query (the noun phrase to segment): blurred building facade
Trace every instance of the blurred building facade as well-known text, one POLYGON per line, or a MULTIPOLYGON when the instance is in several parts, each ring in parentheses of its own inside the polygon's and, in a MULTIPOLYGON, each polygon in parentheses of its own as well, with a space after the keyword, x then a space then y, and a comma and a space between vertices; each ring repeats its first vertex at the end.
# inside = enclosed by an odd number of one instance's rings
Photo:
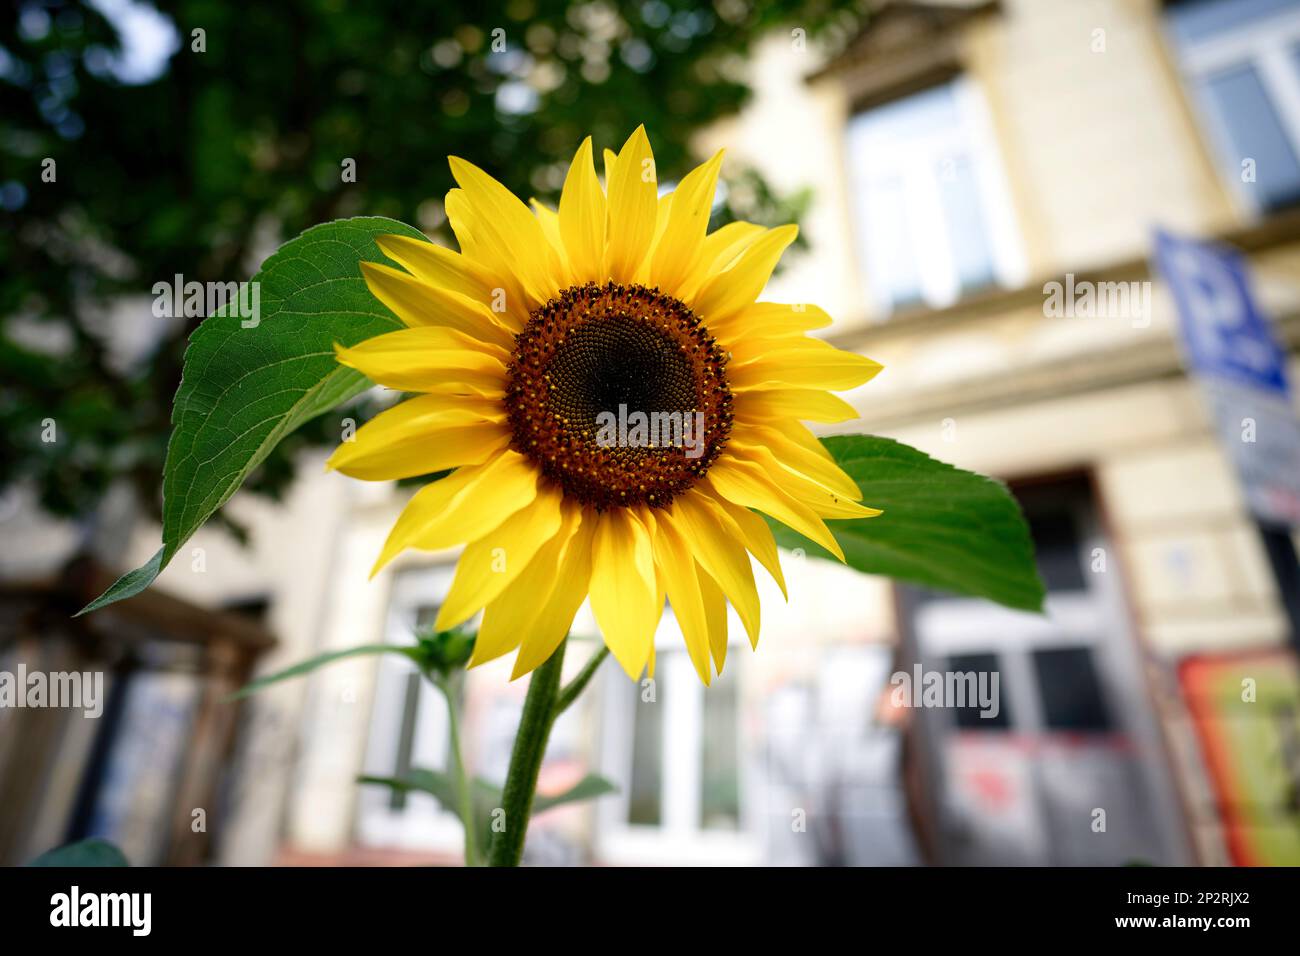
MULTIPOLYGON (((1182 367, 1170 294, 1148 265, 1153 227, 1230 242, 1248 254, 1258 296, 1294 358, 1300 330, 1300 10, 1294 0, 996 0, 984 3, 886 3, 850 47, 828 59, 795 28, 773 35, 749 66, 757 95, 742 114, 701 136, 700 153, 719 147, 759 167, 774 185, 816 191, 804 228, 812 248, 773 280, 765 299, 812 299, 837 318, 827 337, 881 361, 887 370, 850 398, 864 416, 849 429, 893 436, 943 460, 1009 481, 1030 518, 1050 599, 1045 618, 893 584, 831 564, 787 554, 788 604, 768 581, 759 652, 737 643, 713 688, 699 687, 670 616, 661 627, 654 700, 610 663, 555 731, 540 787, 549 793, 596 771, 618 784, 618 794, 539 817, 529 851, 535 861, 612 863, 951 864, 1300 863, 1300 786, 1295 671, 1282 595, 1208 412, 1182 367), (1003 682, 999 717, 893 706, 889 676, 912 669, 997 671, 1003 682), (1071 282, 1133 282, 1138 296, 1112 315, 1049 315, 1046 286, 1071 282), (1250 711, 1236 693, 1244 675, 1259 681, 1266 707, 1250 711)), ((228 783, 213 809, 216 863, 455 861, 461 849, 457 820, 420 794, 400 799, 355 778, 447 764, 447 723, 442 701, 397 659, 358 658, 269 690, 244 707, 228 783)), ((201 563, 174 562, 155 586, 205 607, 258 604, 278 644, 260 660, 266 670, 358 643, 403 642, 434 613, 450 582, 456 554, 408 554, 371 583, 367 572, 408 492, 324 474, 314 457, 283 506, 237 498, 230 507, 255 532, 249 549, 208 528, 192 539, 201 563)), ((480 775, 503 778, 524 688, 499 661, 469 674, 464 702, 468 757, 480 775)), ((565 666, 576 671, 595 645, 584 609, 565 666)), ((124 564, 143 563, 156 547, 156 528, 135 528, 124 564)))

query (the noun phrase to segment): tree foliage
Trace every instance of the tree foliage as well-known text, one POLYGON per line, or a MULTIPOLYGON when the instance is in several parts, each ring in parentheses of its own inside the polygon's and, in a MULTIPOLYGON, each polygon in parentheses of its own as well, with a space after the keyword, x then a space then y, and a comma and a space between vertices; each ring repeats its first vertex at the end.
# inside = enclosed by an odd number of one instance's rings
MULTIPOLYGON (((780 27, 804 30, 810 42, 841 43, 857 28, 861 3, 729 0, 566 3, 544 0, 343 3, 335 0, 236 5, 216 0, 98 3, 26 0, 0 24, 0 362, 0 487, 30 483, 49 512, 75 517, 90 513, 112 481, 125 478, 154 512, 185 342, 199 320, 154 317, 150 289, 178 274, 198 282, 245 280, 280 242, 319 222, 359 214, 398 218, 449 242, 440 200, 451 184, 446 155, 470 157, 518 193, 554 200, 576 143, 591 133, 598 147, 616 147, 638 122, 650 129, 661 179, 673 179, 699 159, 689 149, 694 132, 741 107, 750 93, 743 67, 758 41, 780 27), (59 440, 42 442, 42 422, 55 421, 59 440), (348 160, 355 162, 355 183, 342 174, 348 160)), ((719 217, 772 222, 798 215, 801 198, 777 195, 751 170, 738 176, 719 217)), ((327 420, 316 420, 294 433, 262 462, 246 487, 276 495, 292 478, 294 457, 303 447, 338 439, 327 420)))

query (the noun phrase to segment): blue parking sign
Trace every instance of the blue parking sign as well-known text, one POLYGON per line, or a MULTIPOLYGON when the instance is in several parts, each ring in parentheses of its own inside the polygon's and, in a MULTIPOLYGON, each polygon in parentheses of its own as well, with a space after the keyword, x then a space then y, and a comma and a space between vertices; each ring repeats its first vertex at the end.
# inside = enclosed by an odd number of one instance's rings
POLYGON ((1274 527, 1300 526, 1300 426, 1290 397, 1285 352, 1274 336, 1268 319, 1251 295, 1248 268, 1243 255, 1220 244, 1179 237, 1157 230, 1155 240, 1156 263, 1169 287, 1176 306, 1179 332, 1188 370, 1205 395, 1223 448, 1235 466, 1246 502, 1255 517, 1274 527))
POLYGON ((1251 295, 1247 266, 1241 254, 1223 245, 1179 237, 1156 230, 1156 256, 1159 269, 1172 291, 1179 318, 1179 327, 1189 366, 1194 373, 1282 396, 1289 394, 1285 353, 1274 336, 1269 322, 1251 295))

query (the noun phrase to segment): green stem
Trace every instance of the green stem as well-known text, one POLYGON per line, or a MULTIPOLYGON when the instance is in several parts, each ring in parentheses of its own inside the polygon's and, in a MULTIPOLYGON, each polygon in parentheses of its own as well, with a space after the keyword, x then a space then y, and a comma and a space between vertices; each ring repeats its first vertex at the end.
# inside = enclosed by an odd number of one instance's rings
POLYGON ((609 650, 607 646, 602 644, 600 648, 589 660, 578 675, 571 680, 560 692, 556 707, 556 715, 563 713, 581 694, 600 666, 609 655, 609 650))
POLYGON ((474 818, 472 785, 462 756, 455 690, 444 676, 438 675, 431 677, 432 682, 440 689, 446 699, 448 711, 450 747, 459 800, 459 814, 464 830, 464 847, 466 866, 479 866, 479 853, 477 843, 477 826, 474 818))
POLYGON ((518 866, 521 860, 540 769, 553 722, 557 714, 556 703, 567 637, 547 661, 532 673, 512 753, 502 798, 504 827, 493 835, 487 863, 493 867, 518 866))

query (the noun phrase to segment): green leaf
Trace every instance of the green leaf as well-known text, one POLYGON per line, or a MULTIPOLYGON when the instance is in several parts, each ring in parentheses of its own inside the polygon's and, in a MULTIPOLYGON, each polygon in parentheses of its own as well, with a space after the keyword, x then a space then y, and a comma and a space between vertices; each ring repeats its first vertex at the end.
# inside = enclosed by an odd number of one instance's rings
MULTIPOLYGON (((848 565, 858 570, 995 601, 1012 608, 1041 612, 1045 591, 1036 569, 1032 539, 1018 504, 1003 483, 935 460, 920 451, 889 439, 862 435, 828 437, 822 441, 843 470, 857 483, 866 505, 883 510, 878 517, 848 521, 828 520, 827 524, 844 551, 848 565)), ((834 560, 828 552, 790 529, 772 523, 779 545, 834 560)))
POLYGON ((149 586, 160 573, 167 559, 165 557, 166 547, 161 547, 144 565, 124 574, 116 581, 100 596, 74 615, 79 616, 104 606, 136 595, 149 586))
MULTIPOLYGON (((358 783, 384 786, 402 793, 414 791, 431 794, 445 810, 460 816, 458 789, 455 778, 443 772, 413 767, 404 778, 369 776, 358 777, 358 783)), ((480 848, 489 847, 492 837, 493 812, 502 805, 501 787, 481 778, 474 778, 471 783, 472 791, 473 814, 477 832, 477 841, 480 848)))
POLYGON ((598 775, 588 774, 567 791, 553 796, 545 797, 540 795, 535 798, 533 810, 534 815, 561 805, 588 800, 618 791, 616 786, 608 780, 598 775))
MULTIPOLYGON (((405 778, 373 776, 367 775, 358 777, 358 783, 385 786, 392 790, 404 793, 414 791, 429 793, 447 810, 455 812, 457 808, 457 786, 453 777, 442 772, 413 767, 405 778)), ((499 794, 498 788, 480 779, 474 779, 475 790, 499 794)))
MULTIPOLYGON (((458 799, 456 782, 452 776, 438 771, 414 768, 403 778, 372 776, 360 776, 358 783, 384 786, 400 792, 418 791, 432 795, 445 810, 458 813, 458 799)), ((534 801, 533 816, 558 806, 590 799, 615 792, 617 788, 606 779, 594 774, 588 774, 567 791, 553 796, 537 796, 534 801)), ((502 805, 502 792, 500 787, 482 778, 472 780, 474 812, 481 847, 488 847, 492 838, 493 813, 502 805)))
POLYGON ((334 343, 350 345, 403 326, 367 289, 358 265, 362 261, 388 262, 374 242, 376 235, 397 234, 423 239, 422 233, 399 222, 381 218, 355 218, 312 227, 268 258, 252 281, 260 284, 260 322, 246 329, 236 309, 223 308, 202 323, 189 341, 172 417, 172 430, 163 477, 163 547, 146 565, 128 573, 78 613, 83 614, 136 594, 148 587, 186 541, 232 495, 282 438, 304 423, 364 391, 371 384, 364 376, 335 362, 334 343))
POLYGON ((422 655, 420 647, 388 644, 376 644, 374 645, 362 645, 350 648, 326 653, 298 663, 278 672, 263 677, 253 681, 226 697, 225 701, 233 701, 247 697, 275 683, 307 673, 326 664, 349 657, 387 653, 399 653, 420 664, 422 655))
POLYGON ((28 863, 29 867, 71 867, 76 868, 99 867, 125 867, 130 865, 120 848, 100 838, 91 838, 50 850, 28 863))

